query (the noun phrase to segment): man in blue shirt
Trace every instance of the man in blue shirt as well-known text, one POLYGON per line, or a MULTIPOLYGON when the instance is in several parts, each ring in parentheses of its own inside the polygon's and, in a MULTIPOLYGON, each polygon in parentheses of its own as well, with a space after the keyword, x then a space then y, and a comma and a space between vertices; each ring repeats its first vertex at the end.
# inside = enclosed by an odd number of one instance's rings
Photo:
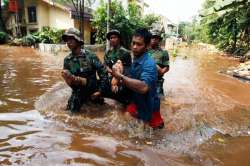
POLYGON ((163 120, 160 114, 160 100, 156 90, 157 82, 157 69, 155 61, 151 58, 147 51, 148 46, 150 42, 151 36, 150 32, 146 28, 136 30, 132 38, 132 42, 131 46, 132 52, 134 56, 134 60, 131 66, 130 75, 129 77, 124 75, 120 73, 118 68, 115 64, 112 70, 112 75, 117 78, 120 82, 122 84, 132 91, 132 99, 130 104, 128 105, 127 110, 131 115, 137 118, 142 120, 149 125, 154 128, 163 128, 164 124, 163 120))

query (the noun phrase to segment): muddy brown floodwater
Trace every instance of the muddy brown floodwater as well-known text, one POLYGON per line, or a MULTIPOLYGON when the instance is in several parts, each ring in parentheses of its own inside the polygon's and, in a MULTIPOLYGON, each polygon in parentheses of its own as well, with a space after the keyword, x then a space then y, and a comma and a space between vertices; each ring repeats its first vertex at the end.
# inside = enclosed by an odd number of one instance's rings
POLYGON ((241 166, 250 166, 250 84, 231 78, 218 72, 239 63, 234 60, 219 56, 201 48, 185 48, 179 50, 179 56, 171 59, 170 71, 165 76, 165 81, 164 85, 166 96, 161 103, 161 110, 166 124, 164 129, 157 131, 153 131, 149 128, 143 128, 142 124, 135 120, 128 120, 124 118, 121 105, 109 99, 105 99, 105 105, 99 105, 89 104, 84 107, 84 113, 72 115, 64 110, 67 99, 70 94, 70 89, 65 85, 60 77, 60 70, 62 66, 62 56, 50 56, 42 55, 30 48, 0 46, 0 165, 22 165, 26 166, 47 165, 108 165, 139 166, 143 165, 152 166, 175 166, 198 165, 208 166, 212 165, 241 166))

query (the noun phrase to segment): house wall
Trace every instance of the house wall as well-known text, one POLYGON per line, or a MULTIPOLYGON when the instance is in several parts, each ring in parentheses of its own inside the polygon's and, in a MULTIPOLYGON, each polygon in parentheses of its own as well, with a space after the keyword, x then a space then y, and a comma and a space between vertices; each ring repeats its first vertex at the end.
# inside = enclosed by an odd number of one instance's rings
POLYGON ((27 30, 28 34, 31 30, 33 30, 37 29, 38 31, 39 27, 38 22, 34 23, 29 23, 28 16, 28 7, 31 6, 36 6, 37 14, 37 22, 39 19, 39 10, 38 3, 39 3, 38 1, 30 0, 25 0, 24 3, 25 11, 24 9, 25 13, 25 18, 27 25, 27 30))
MULTIPOLYGON (((90 21, 88 21, 84 20, 84 27, 83 25, 84 33, 84 38, 83 36, 84 40, 85 45, 86 44, 90 44, 91 32, 92 30, 90 21)), ((79 21, 75 21, 75 28, 81 29, 80 28, 80 22, 79 21)))
POLYGON ((42 27, 46 26, 50 26, 49 23, 49 19, 48 19, 50 15, 49 8, 48 4, 45 3, 40 1, 36 1, 38 2, 37 11, 38 29, 41 30, 42 28, 42 27))
POLYGON ((51 27, 63 29, 67 29, 74 26, 74 20, 70 18, 70 13, 68 11, 64 11, 64 10, 51 6, 49 9, 49 26, 51 27))
MULTIPOLYGON (((71 27, 74 27, 80 29, 80 24, 78 20, 71 19, 69 11, 64 10, 60 8, 49 4, 40 0, 26 0, 24 1, 25 13, 25 18, 27 25, 27 33, 29 33, 34 30, 40 31, 44 26, 47 26, 59 29, 67 29, 71 27), (37 22, 35 23, 29 23, 28 16, 28 7, 31 6, 36 6, 37 22)), ((84 38, 85 44, 90 44, 91 32, 92 31, 91 24, 89 20, 84 20, 84 38)))
POLYGON ((47 26, 60 29, 67 29, 74 26, 74 20, 70 18, 70 16, 69 12, 64 10, 48 4, 42 1, 26 0, 25 3, 25 17, 27 24, 27 28, 28 32, 33 29, 41 30, 43 28, 41 27, 47 26), (37 23, 29 23, 28 20, 28 11, 27 7, 29 7, 30 6, 36 6, 37 8, 37 23))

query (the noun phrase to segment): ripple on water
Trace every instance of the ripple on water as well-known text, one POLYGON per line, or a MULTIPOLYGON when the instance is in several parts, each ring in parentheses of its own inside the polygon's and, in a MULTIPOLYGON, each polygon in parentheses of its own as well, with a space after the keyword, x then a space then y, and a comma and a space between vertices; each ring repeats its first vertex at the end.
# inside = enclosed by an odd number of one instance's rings
POLYGON ((7 100, 14 102, 25 104, 28 104, 28 102, 24 100, 20 99, 12 98, 7 98, 7 100))
POLYGON ((0 106, 4 106, 7 105, 7 102, 3 101, 0 100, 0 106))
POLYGON ((66 102, 71 92, 70 88, 69 88, 63 83, 59 83, 55 85, 49 91, 44 94, 36 101, 35 106, 36 109, 41 111, 44 115, 50 118, 57 120, 62 121, 67 125, 84 130, 87 132, 93 133, 112 134, 114 137, 118 135, 118 139, 124 138, 126 140, 130 140, 135 143, 138 143, 142 145, 151 145, 155 147, 163 149, 170 152, 181 152, 179 153, 188 152, 192 148, 198 147, 198 146, 212 137, 211 136, 217 132, 210 127, 203 124, 199 125, 195 123, 199 122, 193 122, 194 124, 188 129, 186 125, 183 130, 178 130, 173 133, 167 128, 157 131, 153 131, 152 128, 145 126, 144 123, 135 119, 127 119, 124 115, 122 111, 120 111, 124 108, 120 105, 107 99, 105 105, 88 104, 84 106, 82 113, 78 114, 70 114, 69 112, 65 112, 66 102))

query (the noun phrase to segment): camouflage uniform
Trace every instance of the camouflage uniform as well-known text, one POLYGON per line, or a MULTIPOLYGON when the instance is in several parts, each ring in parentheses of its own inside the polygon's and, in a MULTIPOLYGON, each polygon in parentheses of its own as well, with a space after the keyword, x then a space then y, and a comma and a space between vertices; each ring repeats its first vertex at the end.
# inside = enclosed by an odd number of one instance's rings
MULTIPOLYGON (((106 66, 108 66, 111 70, 112 68, 112 66, 119 60, 121 60, 124 67, 123 75, 128 75, 129 73, 130 67, 132 62, 130 52, 126 49, 123 47, 118 47, 120 48, 112 49, 108 50, 105 54, 104 58, 104 62, 106 66)), ((125 87, 123 86, 119 86, 119 88, 118 93, 114 94, 110 91, 110 92, 108 95, 108 97, 110 97, 123 103, 126 104, 128 103, 128 96, 130 91, 125 87)), ((112 77, 109 77, 110 81, 111 81, 112 77)))
POLYGON ((64 69, 67 69, 72 75, 86 78, 88 83, 84 86, 79 86, 73 85, 71 86, 72 90, 72 94, 68 102, 68 104, 67 108, 73 112, 75 112, 79 111, 83 103, 90 99, 90 95, 97 91, 99 91, 103 94, 104 94, 108 91, 109 85, 108 74, 106 68, 102 65, 100 61, 95 54, 89 51, 85 50, 81 50, 81 52, 79 56, 75 56, 70 53, 64 60, 64 69), (97 80, 96 73, 97 72, 100 79, 101 80, 97 80))
MULTIPOLYGON (((167 51, 160 48, 156 48, 158 49, 150 49, 149 52, 151 56, 155 61, 158 66, 162 68, 165 67, 169 67, 169 55, 167 51)), ((163 84, 164 80, 163 76, 158 75, 160 76, 158 76, 157 86, 157 90, 158 94, 162 95, 164 94, 163 91, 163 84)))
MULTIPOLYGON (((118 60, 121 60, 124 68, 123 69, 123 74, 128 76, 130 68, 132 62, 130 53, 128 50, 121 46, 116 47, 118 48, 112 48, 107 51, 104 56, 104 64, 110 68, 111 70, 113 66, 118 60)), ((110 89, 110 92, 107 96, 114 99, 119 101, 125 104, 128 103, 129 93, 130 91, 125 87, 120 85, 117 93, 115 95, 110 89)), ((109 41, 112 35, 116 35, 119 39, 121 39, 121 35, 119 31, 115 29, 108 31, 106 37, 109 41)), ((109 77, 110 81, 112 80, 112 76, 109 77)))
POLYGON ((121 60, 123 64, 125 71, 128 70, 128 69, 131 65, 131 57, 130 52, 126 49, 124 47, 120 46, 120 47, 115 49, 111 49, 106 52, 104 57, 104 61, 105 65, 107 65, 111 70, 112 68, 112 66, 118 61, 116 60, 121 60))

